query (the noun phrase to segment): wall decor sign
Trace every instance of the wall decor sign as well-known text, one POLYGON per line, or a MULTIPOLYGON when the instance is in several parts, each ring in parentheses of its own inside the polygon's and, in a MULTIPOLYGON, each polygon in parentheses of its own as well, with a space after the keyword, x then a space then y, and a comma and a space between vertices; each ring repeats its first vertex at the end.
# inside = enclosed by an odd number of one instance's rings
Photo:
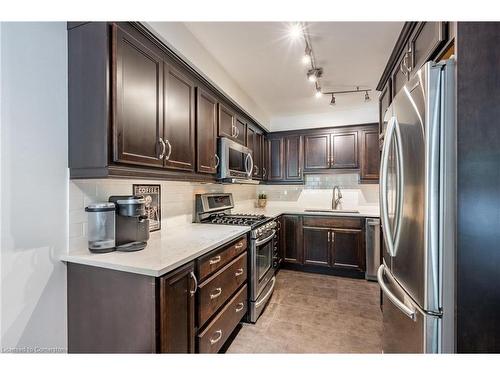
POLYGON ((146 201, 146 213, 150 221, 149 228, 151 232, 156 231, 161 229, 161 185, 153 185, 133 184, 133 195, 143 195, 146 201))

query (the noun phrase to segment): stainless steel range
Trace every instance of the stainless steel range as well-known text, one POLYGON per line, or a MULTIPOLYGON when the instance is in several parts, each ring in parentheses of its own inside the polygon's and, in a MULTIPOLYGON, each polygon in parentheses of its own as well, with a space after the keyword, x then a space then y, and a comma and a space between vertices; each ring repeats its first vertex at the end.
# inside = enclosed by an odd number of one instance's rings
POLYGON ((195 199, 195 222, 211 224, 234 225, 243 225, 251 228, 249 241, 250 245, 249 252, 249 321, 255 323, 272 295, 275 284, 275 269, 278 257, 277 240, 277 222, 273 219, 263 215, 232 213, 231 211, 234 207, 234 201, 231 193, 212 193, 208 194, 196 194, 195 199))

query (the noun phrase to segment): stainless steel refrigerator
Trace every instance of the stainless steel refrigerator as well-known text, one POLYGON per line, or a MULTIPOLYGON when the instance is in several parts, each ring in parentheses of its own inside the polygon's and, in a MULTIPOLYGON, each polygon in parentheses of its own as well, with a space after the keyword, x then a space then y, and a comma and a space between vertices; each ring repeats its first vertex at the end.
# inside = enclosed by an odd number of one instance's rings
POLYGON ((394 98, 384 117, 385 133, 381 161, 380 184, 380 213, 384 240, 383 263, 378 270, 377 279, 383 294, 382 306, 383 314, 383 352, 388 353, 431 353, 454 352, 454 286, 456 155, 455 98, 455 64, 452 59, 441 63, 427 63, 405 85, 394 98))

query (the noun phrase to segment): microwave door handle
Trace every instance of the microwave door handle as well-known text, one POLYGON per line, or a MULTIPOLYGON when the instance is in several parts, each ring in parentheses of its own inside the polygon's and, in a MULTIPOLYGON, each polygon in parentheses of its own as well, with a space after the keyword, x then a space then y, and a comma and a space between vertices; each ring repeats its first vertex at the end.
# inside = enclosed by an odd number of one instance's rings
POLYGON ((248 153, 245 160, 245 169, 248 177, 251 177, 253 169, 253 159, 251 154, 249 153, 248 153))
POLYGON ((389 254, 393 257, 395 256, 394 247, 391 231, 389 224, 387 193, 388 160, 389 156, 389 150, 391 145, 394 129, 395 118, 393 115, 388 124, 386 135, 382 152, 380 178, 380 191, 381 213, 381 217, 384 234, 384 239, 388 249, 389 254))

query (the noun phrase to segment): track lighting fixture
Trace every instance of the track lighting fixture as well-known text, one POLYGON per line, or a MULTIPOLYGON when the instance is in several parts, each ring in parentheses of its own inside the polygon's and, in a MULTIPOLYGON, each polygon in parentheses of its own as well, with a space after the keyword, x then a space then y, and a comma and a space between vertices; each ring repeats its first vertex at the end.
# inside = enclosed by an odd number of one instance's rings
POLYGON ((307 65, 311 63, 311 54, 312 52, 309 46, 306 46, 304 54, 302 58, 302 63, 305 65, 307 65))
POLYGON ((330 102, 330 106, 331 104, 332 106, 335 105, 336 101, 336 99, 333 93, 332 92, 332 97, 330 102))
POLYGON ((310 82, 314 83, 318 81, 318 80, 322 75, 322 68, 311 68, 307 73, 307 78, 310 82))
POLYGON ((316 89, 315 97, 319 99, 320 98, 321 98, 323 94, 322 95, 321 87, 319 86, 317 86, 316 89))

